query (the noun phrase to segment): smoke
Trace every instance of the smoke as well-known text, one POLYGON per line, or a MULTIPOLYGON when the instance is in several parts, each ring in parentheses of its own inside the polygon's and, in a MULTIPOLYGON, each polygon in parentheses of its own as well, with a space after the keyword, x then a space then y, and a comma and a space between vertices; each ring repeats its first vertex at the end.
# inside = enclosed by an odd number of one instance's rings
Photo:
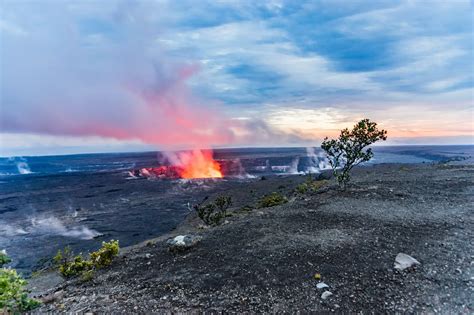
POLYGON ((31 233, 50 234, 59 235, 69 237, 81 239, 85 240, 92 239, 102 234, 87 227, 83 226, 68 228, 64 225, 62 221, 55 217, 46 217, 48 218, 34 219, 31 220, 31 233))
POLYGON ((18 162, 17 164, 18 172, 21 174, 30 174, 31 172, 31 171, 27 163, 25 162, 18 162))
POLYGON ((0 173, 1 176, 17 175, 19 174, 22 175, 34 173, 31 170, 29 165, 26 159, 22 157, 11 157, 6 160, 7 164, 5 166, 7 167, 9 171, 0 173), (15 171, 16 168, 16 173, 15 171))
MULTIPOLYGON (((76 3, 70 6, 49 2, 42 4, 29 2, 25 3, 7 3, 11 12, 15 12, 23 18, 13 21, 16 31, 11 27, 2 29, 1 88, 0 92, 2 107, 0 122, 1 132, 49 134, 53 135, 98 136, 123 140, 140 140, 146 143, 166 146, 187 145, 195 147, 216 144, 232 143, 235 139, 232 130, 233 122, 218 109, 218 103, 205 101, 195 95, 188 81, 199 69, 199 64, 167 56, 161 49, 158 39, 160 32, 165 31, 160 21, 162 17, 147 10, 146 4, 116 3, 114 11, 102 6, 94 7, 96 20, 86 21, 84 11, 92 9, 87 5, 76 3)), ((12 16, 3 16, 7 21, 12 16)))
POLYGON ((29 166, 26 161, 27 160, 23 160, 16 162, 16 165, 19 173, 22 174, 30 174, 32 173, 29 166))
POLYGON ((54 216, 49 216, 47 217, 32 217, 29 221, 27 226, 20 226, 0 221, 0 240, 4 238, 5 240, 10 237, 25 235, 56 235, 87 240, 102 235, 98 232, 85 226, 80 226, 68 227, 58 218, 54 216))
POLYGON ((308 165, 306 169, 307 174, 308 173, 320 173, 320 171, 324 170, 331 169, 331 167, 328 160, 326 156, 323 152, 316 153, 316 151, 314 147, 307 147, 306 150, 308 161, 308 165))

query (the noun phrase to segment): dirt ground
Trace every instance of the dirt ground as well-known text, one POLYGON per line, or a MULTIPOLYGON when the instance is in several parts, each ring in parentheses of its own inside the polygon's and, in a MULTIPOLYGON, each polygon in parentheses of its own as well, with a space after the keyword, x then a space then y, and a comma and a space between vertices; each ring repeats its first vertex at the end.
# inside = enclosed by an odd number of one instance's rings
POLYGON ((263 312, 323 312, 327 311, 377 313, 388 312, 473 313, 474 221, 474 165, 414 165, 382 165, 360 168, 355 171, 352 184, 342 193, 331 180, 314 193, 296 194, 293 189, 306 178, 302 176, 274 177, 243 184, 230 189, 225 193, 233 198, 233 215, 221 226, 203 229, 199 219, 192 215, 172 233, 125 250, 110 268, 98 272, 92 281, 83 283, 77 280, 57 282, 58 277, 51 273, 31 279, 30 286, 36 294, 58 291, 58 299, 41 307, 38 312, 54 311, 135 313, 188 311, 263 312), (183 234, 201 235, 203 240, 186 252, 174 254, 167 250, 166 239, 183 234), (255 206, 259 197, 271 191, 281 191, 290 201, 280 206, 241 211, 242 206, 255 206), (421 263, 418 267, 400 272, 393 267, 397 253, 409 254, 421 263), (324 289, 333 294, 326 299, 321 298, 324 289), (326 289, 316 288, 319 281, 329 285, 326 289), (315 274, 321 274, 321 280, 315 279, 315 274))

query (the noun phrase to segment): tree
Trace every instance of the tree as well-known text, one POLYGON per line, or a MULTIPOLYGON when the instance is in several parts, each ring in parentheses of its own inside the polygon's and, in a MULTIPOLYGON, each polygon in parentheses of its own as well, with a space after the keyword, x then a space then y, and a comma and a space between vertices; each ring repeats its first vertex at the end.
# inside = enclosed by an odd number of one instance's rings
POLYGON ((325 138, 321 147, 326 153, 334 175, 340 187, 344 190, 351 177, 349 173, 353 167, 363 162, 369 161, 374 156, 371 148, 364 149, 379 140, 387 140, 387 131, 383 130, 378 130, 377 123, 372 122, 368 119, 363 119, 356 124, 350 132, 347 128, 342 129, 338 139, 331 139, 325 138))
POLYGON ((229 196, 218 196, 214 202, 215 203, 210 203, 204 206, 202 205, 208 198, 207 196, 201 204, 200 204, 194 205, 194 209, 195 209, 200 219, 204 221, 207 225, 219 225, 223 219, 227 216, 227 210, 232 204, 232 198, 229 196))

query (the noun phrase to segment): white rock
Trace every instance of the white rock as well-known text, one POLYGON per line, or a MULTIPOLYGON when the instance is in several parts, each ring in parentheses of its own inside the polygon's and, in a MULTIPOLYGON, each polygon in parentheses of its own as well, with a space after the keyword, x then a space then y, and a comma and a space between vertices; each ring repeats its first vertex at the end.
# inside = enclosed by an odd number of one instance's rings
POLYGON ((175 245, 185 245, 184 238, 186 237, 183 235, 178 235, 180 236, 176 236, 174 239, 175 245))
POLYGON ((329 286, 323 282, 320 282, 316 285, 317 289, 329 288, 329 286))
POLYGON ((399 270, 401 271, 411 267, 415 265, 420 265, 420 262, 418 261, 414 258, 408 255, 403 253, 399 253, 396 257, 395 259, 394 268, 399 270))
POLYGON ((322 293, 321 298, 325 300, 326 299, 332 295, 334 294, 329 291, 326 291, 322 293))
POLYGON ((173 251, 177 250, 178 251, 186 249, 191 247, 197 244, 202 238, 201 236, 189 235, 179 235, 169 240, 168 239, 167 244, 170 250, 173 251))

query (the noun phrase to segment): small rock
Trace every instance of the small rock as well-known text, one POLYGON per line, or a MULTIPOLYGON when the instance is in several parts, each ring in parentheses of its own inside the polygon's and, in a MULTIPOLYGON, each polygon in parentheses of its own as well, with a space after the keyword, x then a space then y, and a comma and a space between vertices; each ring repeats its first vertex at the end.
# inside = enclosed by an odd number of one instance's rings
POLYGON ((319 282, 316 286, 318 290, 319 289, 329 288, 329 286, 323 282, 319 282))
POLYGON ((190 248, 194 246, 202 240, 202 236, 188 235, 179 235, 174 238, 168 240, 167 243, 168 247, 171 252, 176 252, 183 251, 190 248))
POLYGON ((152 255, 150 253, 146 253, 145 256, 147 259, 151 258, 152 255))
POLYGON ((420 262, 418 261, 414 258, 408 255, 403 253, 399 253, 396 257, 395 259, 394 268, 398 270, 402 271, 415 265, 420 265, 420 262))
POLYGON ((322 293, 321 298, 324 300, 333 295, 334 294, 329 291, 326 291, 322 293))
POLYGON ((57 302, 63 299, 65 292, 62 290, 60 290, 42 297, 39 299, 42 303, 46 304, 54 302, 57 302))

